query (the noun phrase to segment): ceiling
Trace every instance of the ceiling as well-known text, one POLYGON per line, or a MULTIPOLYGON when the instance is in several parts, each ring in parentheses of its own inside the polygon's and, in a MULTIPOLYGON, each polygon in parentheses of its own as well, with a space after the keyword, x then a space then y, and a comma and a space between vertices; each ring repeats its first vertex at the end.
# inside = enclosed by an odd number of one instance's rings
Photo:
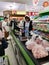
POLYGON ((33 5, 33 0, 0 0, 0 11, 2 11, 12 9, 20 10, 33 11, 40 11, 44 9, 43 6, 42 6, 44 1, 49 1, 47 0, 39 0, 38 4, 35 8, 33 5), (14 3, 15 3, 15 4, 14 5, 14 3))
POLYGON ((25 0, 27 1, 23 0, 0 0, 0 2, 13 2, 25 4, 31 4, 32 2, 32 0, 25 0))
POLYGON ((22 4, 10 2, 0 2, 0 11, 9 10, 25 10, 25 4, 22 4))
MULTIPOLYGON (((0 0, 0 2, 14 2, 24 4, 31 4, 32 5, 33 4, 33 0, 0 0)), ((40 5, 43 1, 49 1, 47 0, 38 0, 39 2, 40 5)))
POLYGON ((32 0, 25 0, 27 1, 23 0, 0 0, 0 11, 6 10, 9 9, 7 10, 12 9, 21 10, 26 10, 28 8, 25 9, 27 3, 28 4, 30 5, 32 2, 32 0), (15 5, 15 7, 13 3, 17 3, 15 5))

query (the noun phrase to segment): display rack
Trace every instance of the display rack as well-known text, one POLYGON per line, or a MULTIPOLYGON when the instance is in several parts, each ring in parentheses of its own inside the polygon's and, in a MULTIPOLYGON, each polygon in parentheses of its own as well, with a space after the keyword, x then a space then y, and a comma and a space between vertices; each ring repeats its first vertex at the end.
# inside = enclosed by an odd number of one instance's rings
POLYGON ((38 21, 40 22, 36 22, 34 26, 33 24, 33 27, 34 29, 39 31, 42 37, 49 40, 49 22, 42 22, 38 21), (43 33, 44 35, 45 36, 42 35, 43 33))

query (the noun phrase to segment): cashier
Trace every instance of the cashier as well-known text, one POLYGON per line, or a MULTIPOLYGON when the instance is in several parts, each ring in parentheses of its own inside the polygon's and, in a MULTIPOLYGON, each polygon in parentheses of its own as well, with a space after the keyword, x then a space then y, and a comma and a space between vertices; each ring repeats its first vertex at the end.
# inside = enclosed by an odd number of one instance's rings
POLYGON ((24 36, 28 37, 30 35, 30 31, 32 31, 33 26, 32 21, 31 21, 29 16, 25 16, 25 19, 23 25, 23 30, 25 31, 22 32, 22 36, 24 36))

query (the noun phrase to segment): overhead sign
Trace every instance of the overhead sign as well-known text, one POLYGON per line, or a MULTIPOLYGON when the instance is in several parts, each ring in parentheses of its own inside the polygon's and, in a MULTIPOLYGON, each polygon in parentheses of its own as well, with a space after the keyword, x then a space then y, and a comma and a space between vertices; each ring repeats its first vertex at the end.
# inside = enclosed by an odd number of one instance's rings
POLYGON ((27 12, 27 15, 32 16, 37 16, 38 14, 38 12, 27 12))
POLYGON ((39 1, 40 0, 33 0, 33 6, 37 6, 39 1))
POLYGON ((26 15, 26 11, 17 11, 17 14, 20 15, 26 15))
POLYGON ((12 14, 22 15, 26 15, 26 11, 20 11, 12 10, 12 14))
POLYGON ((47 1, 46 0, 43 4, 43 7, 45 7, 49 6, 49 2, 47 1))
POLYGON ((12 10, 12 14, 16 14, 16 10, 12 10))

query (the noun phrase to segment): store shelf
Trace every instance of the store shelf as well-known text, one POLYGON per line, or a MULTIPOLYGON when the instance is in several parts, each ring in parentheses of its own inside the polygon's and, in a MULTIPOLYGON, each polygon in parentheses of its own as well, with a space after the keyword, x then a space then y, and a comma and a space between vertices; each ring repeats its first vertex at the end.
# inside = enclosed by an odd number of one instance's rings
POLYGON ((49 22, 44 22, 48 20, 38 20, 40 21, 44 21, 42 22, 34 22, 37 24, 49 24, 49 22))
POLYGON ((36 30, 41 31, 45 33, 49 33, 49 30, 44 30, 41 28, 42 29, 38 29, 36 30))
POLYGON ((49 11, 45 12, 38 13, 40 14, 36 17, 33 19, 36 19, 43 16, 49 15, 49 11))

